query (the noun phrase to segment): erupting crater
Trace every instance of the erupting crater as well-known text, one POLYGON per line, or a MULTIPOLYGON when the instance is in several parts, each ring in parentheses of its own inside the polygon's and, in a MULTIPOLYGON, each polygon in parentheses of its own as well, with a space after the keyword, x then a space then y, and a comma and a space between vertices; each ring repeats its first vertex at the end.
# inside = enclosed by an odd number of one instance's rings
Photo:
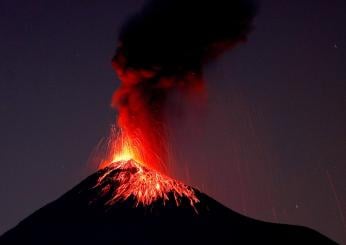
POLYGON ((97 187, 102 186, 101 190, 102 195, 111 194, 111 197, 106 204, 111 205, 120 200, 126 200, 133 197, 137 205, 147 206, 158 200, 162 201, 164 205, 172 197, 178 207, 182 198, 187 198, 192 207, 195 207, 195 204, 199 202, 194 190, 190 187, 159 172, 142 165, 131 158, 130 160, 123 160, 111 163, 104 168, 104 172, 98 179, 97 187))

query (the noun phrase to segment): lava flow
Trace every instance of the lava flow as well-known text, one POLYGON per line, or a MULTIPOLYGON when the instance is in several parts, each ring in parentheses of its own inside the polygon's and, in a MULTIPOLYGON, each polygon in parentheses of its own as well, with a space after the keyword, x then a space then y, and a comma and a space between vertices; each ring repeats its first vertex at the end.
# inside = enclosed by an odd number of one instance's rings
POLYGON ((145 163, 143 158, 141 141, 138 137, 136 140, 126 138, 120 132, 118 135, 114 129, 109 142, 109 157, 99 166, 106 171, 102 175, 98 180, 98 186, 105 186, 102 190, 103 196, 112 190, 111 197, 106 204, 111 205, 120 200, 125 200, 129 198, 134 198, 137 205, 147 206, 160 199, 164 203, 169 200, 169 195, 173 195, 176 205, 179 206, 180 198, 187 198, 193 208, 199 201, 195 194, 194 190, 186 185, 163 174, 158 171, 151 168, 150 165, 145 163), (112 189, 112 185, 118 187, 112 189))
MULTIPOLYGON (((193 208, 199 201, 193 189, 178 181, 163 175, 154 170, 150 170, 134 160, 124 160, 115 162, 108 166, 104 174, 98 180, 99 184, 106 180, 112 184, 116 183, 118 186, 112 194, 112 198, 106 203, 111 205, 120 200, 125 200, 129 198, 134 198, 138 207, 138 205, 146 206, 151 204, 156 201, 160 200, 164 203, 169 200, 169 195, 172 194, 178 207, 180 203, 180 198, 187 198, 193 208), (118 171, 115 175, 111 175, 113 171, 118 171)), ((106 195, 112 188, 108 185, 102 190, 106 195)))

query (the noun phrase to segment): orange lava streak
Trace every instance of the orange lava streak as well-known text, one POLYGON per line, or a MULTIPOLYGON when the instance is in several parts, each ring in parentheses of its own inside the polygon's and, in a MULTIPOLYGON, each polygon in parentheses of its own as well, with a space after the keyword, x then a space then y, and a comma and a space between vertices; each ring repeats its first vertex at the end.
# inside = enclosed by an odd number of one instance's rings
MULTIPOLYGON (((135 198, 137 206, 140 205, 146 206, 158 200, 165 202, 169 200, 168 194, 172 193, 174 197, 177 207, 180 202, 180 198, 188 198, 192 207, 194 207, 199 201, 193 189, 178 181, 163 175, 154 170, 151 170, 145 167, 133 160, 125 160, 113 163, 106 168, 106 172, 99 178, 98 183, 100 184, 107 179, 111 178, 111 183, 118 183, 119 186, 115 190, 107 204, 111 205, 112 204, 119 200, 125 200, 131 197, 135 198), (114 175, 111 174, 116 170, 120 171, 114 175)), ((103 192, 107 193, 112 188, 103 188, 103 192)))
POLYGON ((147 164, 149 154, 143 154, 144 148, 140 137, 134 138, 126 137, 123 131, 113 128, 110 139, 108 143, 108 155, 106 160, 98 167, 105 170, 104 174, 98 179, 98 186, 106 186, 102 189, 103 195, 114 189, 110 199, 106 204, 111 205, 120 200, 125 200, 131 197, 135 199, 137 205, 141 205, 146 206, 158 200, 165 202, 173 195, 175 203, 178 207, 181 198, 187 198, 193 208, 198 201, 193 189, 180 182, 169 177, 155 169, 149 164, 147 164), (110 188, 113 184, 116 188, 110 188))
POLYGON ((117 127, 113 125, 110 137, 108 141, 106 159, 99 165, 99 169, 105 168, 115 162, 129 160, 133 160, 142 165, 148 168, 153 169, 157 171, 164 172, 162 168, 158 169, 151 163, 161 161, 161 156, 155 152, 147 145, 143 135, 139 130, 132 132, 131 134, 127 131, 117 127))
POLYGON ((141 141, 139 137, 134 139, 124 135, 126 134, 121 130, 117 130, 114 126, 112 129, 111 136, 108 142, 108 150, 106 159, 99 165, 99 169, 105 168, 110 165, 114 162, 131 160, 132 159, 139 163, 143 165, 146 160, 143 155, 143 149, 141 146, 141 141))

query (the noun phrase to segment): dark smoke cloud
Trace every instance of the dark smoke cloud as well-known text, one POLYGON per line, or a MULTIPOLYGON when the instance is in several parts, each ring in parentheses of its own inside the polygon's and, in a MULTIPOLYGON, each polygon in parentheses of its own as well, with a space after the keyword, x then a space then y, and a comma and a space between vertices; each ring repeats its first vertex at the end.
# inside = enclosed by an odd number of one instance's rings
POLYGON ((190 71, 200 72, 203 64, 224 50, 233 46, 239 42, 246 40, 248 34, 252 27, 252 21, 256 13, 256 2, 249 0, 164 0, 152 0, 144 7, 142 11, 129 20, 123 28, 120 35, 120 44, 114 59, 116 63, 121 64, 124 68, 153 70, 159 75, 175 76, 190 71))

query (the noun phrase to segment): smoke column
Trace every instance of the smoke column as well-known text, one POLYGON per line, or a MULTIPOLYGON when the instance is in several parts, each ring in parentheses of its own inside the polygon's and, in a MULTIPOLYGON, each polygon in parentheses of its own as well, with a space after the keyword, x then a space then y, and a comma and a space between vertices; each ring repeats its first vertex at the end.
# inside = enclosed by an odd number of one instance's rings
POLYGON ((146 5, 124 25, 121 31, 116 53, 112 61, 113 66, 121 82, 120 86, 115 92, 112 99, 112 105, 118 112, 117 125, 119 129, 114 145, 114 154, 130 155, 143 164, 161 172, 167 172, 167 141, 166 124, 164 116, 166 102, 169 95, 175 91, 186 93, 200 93, 204 91, 203 74, 202 70, 203 66, 223 52, 246 40, 248 34, 252 28, 252 21, 256 12, 256 4, 249 0, 217 0, 205 1, 169 0, 153 0, 146 5))

